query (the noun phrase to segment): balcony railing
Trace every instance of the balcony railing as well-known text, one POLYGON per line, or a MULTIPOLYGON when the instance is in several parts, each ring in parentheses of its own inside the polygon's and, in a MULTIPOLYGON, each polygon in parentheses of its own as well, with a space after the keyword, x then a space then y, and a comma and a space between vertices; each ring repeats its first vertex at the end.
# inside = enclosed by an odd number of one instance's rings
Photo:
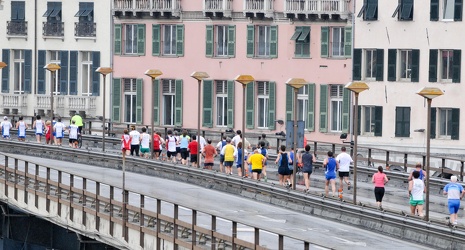
POLYGON ((349 0, 285 0, 285 8, 284 12, 291 14, 348 14, 349 10, 349 0))
POLYGON ((204 0, 203 4, 203 8, 204 12, 227 12, 231 13, 232 9, 232 0, 204 0))
POLYGON ((51 22, 43 22, 43 36, 54 36, 63 37, 64 35, 64 24, 63 22, 59 23, 51 22))
POLYGON ((2 94, 2 106, 6 108, 14 108, 27 107, 27 95, 23 94, 2 94))
POLYGON ((75 22, 75 36, 78 37, 96 37, 96 23, 82 22, 75 22))
POLYGON ((244 0, 244 13, 264 13, 266 17, 272 15, 274 8, 273 3, 274 5, 274 0, 244 0))
POLYGON ((133 12, 172 12, 175 14, 180 12, 181 4, 181 0, 113 0, 113 7, 114 11, 133 12))
MULTIPOLYGON (((97 97, 91 96, 57 95, 54 98, 54 104, 55 112, 63 116, 69 114, 70 111, 86 111, 87 114, 91 116, 95 115, 96 110, 97 106, 97 97)), ((35 108, 38 109, 46 109, 44 110, 50 109, 50 95, 36 95, 36 99, 35 108)))
POLYGON ((7 21, 7 35, 14 36, 27 36, 27 22, 25 21, 7 21))

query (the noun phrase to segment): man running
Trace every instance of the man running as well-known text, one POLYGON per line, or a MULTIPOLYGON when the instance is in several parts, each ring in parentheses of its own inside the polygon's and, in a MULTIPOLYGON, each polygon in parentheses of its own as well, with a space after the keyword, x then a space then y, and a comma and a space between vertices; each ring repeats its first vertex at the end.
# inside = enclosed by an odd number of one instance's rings
POLYGON ((147 132, 146 134, 147 129, 144 126, 142 129, 142 133, 140 136, 140 143, 141 149, 140 147, 141 157, 143 157, 148 158, 150 155, 150 136, 147 132))
POLYGON ((235 159, 235 158, 237 155, 237 150, 235 146, 233 145, 232 144, 231 139, 228 138, 227 141, 227 145, 224 146, 221 152, 224 156, 224 159, 225 173, 231 175, 232 173, 232 167, 234 163, 235 159))
MULTIPOLYGON (((216 148, 218 152, 221 152, 224 146, 227 145, 227 137, 225 136, 223 136, 221 141, 216 145, 216 148)), ((224 170, 224 155, 220 153, 220 172, 223 172, 224 170)))
POLYGON ((33 129, 35 129, 35 132, 37 143, 41 143, 41 137, 43 136, 45 125, 43 121, 41 120, 41 116, 37 114, 36 119, 33 123, 33 129))
POLYGON ((339 190, 339 198, 342 198, 343 190, 343 183, 344 181, 347 185, 347 189, 350 190, 351 188, 351 184, 349 180, 350 165, 353 161, 352 157, 347 153, 346 152, 346 147, 342 146, 341 149, 342 152, 336 157, 336 161, 339 163, 339 177, 340 181, 339 190))
POLYGON ((317 162, 316 161, 316 158, 314 154, 309 152, 311 148, 310 144, 305 146, 305 151, 301 156, 301 162, 303 165, 303 169, 302 169, 304 177, 305 187, 304 193, 305 192, 309 192, 310 184, 310 177, 313 171, 313 163, 317 162))
POLYGON ((135 125, 131 126, 131 131, 129 134, 131 138, 131 144, 130 155, 133 156, 134 156, 134 151, 136 156, 139 156, 140 140, 140 133, 137 131, 135 125))
POLYGON ((192 166, 197 168, 198 152, 198 148, 199 144, 197 140, 197 136, 195 135, 192 136, 192 140, 188 145, 188 149, 190 153, 190 161, 192 166))
POLYGON ((77 148, 78 147, 78 143, 77 141, 79 133, 79 128, 75 123, 75 121, 72 121, 72 124, 69 125, 69 146, 73 148, 77 148))
POLYGON ((444 187, 444 195, 448 195, 448 206, 450 214, 450 223, 457 226, 458 222, 457 217, 457 213, 460 208, 460 200, 464 197, 465 193, 465 189, 461 185, 457 183, 457 176, 451 176, 450 180, 452 181, 444 187))
POLYGON ((255 149, 253 154, 248 158, 248 164, 251 164, 252 168, 252 178, 256 180, 260 180, 260 175, 262 171, 266 157, 265 157, 261 154, 259 149, 255 149))
POLYGON ((64 132, 66 128, 66 127, 62 121, 61 118, 58 118, 58 120, 53 127, 55 129, 53 129, 55 134, 56 144, 60 146, 62 145, 62 140, 64 136, 64 132))
POLYGON ((4 116, 4 118, 0 125, 0 128, 2 132, 2 137, 5 139, 10 139, 10 129, 13 127, 10 121, 8 121, 8 117, 6 116, 4 116))
POLYGON ((157 160, 161 159, 159 158, 162 151, 162 142, 163 140, 160 133, 158 132, 157 132, 153 134, 153 154, 155 154, 155 159, 157 160))
POLYGON ((167 157, 168 161, 172 160, 172 162, 176 164, 177 163, 176 160, 177 151, 176 150, 177 140, 175 136, 173 136, 173 132, 170 130, 168 130, 167 133, 166 141, 167 157))
MULTIPOLYGON (((186 165, 188 165, 188 163, 187 159, 189 155, 188 149, 189 143, 191 139, 187 134, 187 130, 184 129, 182 132, 182 135, 179 136, 179 145, 181 157, 181 164, 186 165)), ((195 152, 197 151, 196 149, 195 152)))
MULTIPOLYGON (((76 126, 78 126, 78 133, 81 134, 82 132, 83 125, 83 121, 82 117, 78 114, 75 114, 71 119, 71 124, 74 120, 76 126)), ((55 119, 54 117, 53 119, 55 119)))
POLYGON ((324 159, 323 165, 326 169, 325 174, 325 194, 327 198, 329 195, 329 184, 331 184, 332 188, 332 196, 335 197, 336 187, 335 181, 336 179, 336 173, 339 167, 339 163, 334 158, 333 153, 332 151, 328 151, 327 155, 328 157, 324 159))
POLYGON ((207 169, 212 170, 214 163, 214 157, 216 157, 217 153, 216 149, 210 144, 212 143, 211 139, 207 139, 207 145, 203 148, 202 153, 203 157, 205 158, 204 163, 204 168, 207 169))
POLYGON ((25 141, 26 135, 26 131, 28 128, 27 123, 23 121, 23 117, 21 116, 20 115, 18 122, 16 124, 16 128, 18 131, 18 140, 21 141, 25 141))

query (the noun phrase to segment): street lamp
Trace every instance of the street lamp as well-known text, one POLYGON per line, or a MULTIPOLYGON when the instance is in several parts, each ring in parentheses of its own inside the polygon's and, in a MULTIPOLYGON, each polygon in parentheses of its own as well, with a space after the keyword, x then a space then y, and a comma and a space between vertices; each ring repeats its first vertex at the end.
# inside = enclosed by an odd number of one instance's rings
POLYGON ((0 69, 2 69, 8 65, 4 62, 1 62, 0 60, 0 69))
POLYGON ((105 115, 106 101, 106 75, 111 73, 113 72, 112 68, 108 67, 98 67, 96 71, 96 72, 100 73, 103 77, 103 119, 103 125, 102 148, 102 152, 105 152, 105 137, 106 119, 105 115))
POLYGON ((293 135, 293 146, 294 150, 293 169, 293 182, 292 189, 294 190, 296 189, 297 157, 297 108, 298 96, 298 92, 300 88, 307 84, 307 83, 304 79, 300 78, 291 78, 287 80, 286 84, 294 89, 294 107, 293 135))
POLYGON ((349 82, 349 83, 345 85, 345 88, 351 91, 355 94, 354 114, 353 123, 353 130, 352 132, 354 137, 353 160, 354 179, 353 190, 353 203, 356 204, 357 182, 357 146, 358 124, 358 98, 360 93, 364 91, 369 89, 369 86, 364 82, 349 82))
POLYGON ((427 99, 427 120, 426 143, 426 173, 427 171, 426 178, 426 194, 425 209, 426 211, 425 216, 425 220, 429 222, 429 197, 430 191, 429 187, 430 165, 430 141, 431 121, 430 123, 431 117, 431 107, 432 99, 439 96, 443 95, 443 92, 439 88, 431 87, 424 87, 417 92, 417 94, 427 99))
POLYGON ((201 83, 203 79, 208 78, 209 78, 209 75, 205 72, 200 72, 196 71, 191 74, 191 77, 197 79, 198 83, 198 115, 197 134, 197 140, 198 144, 197 149, 197 166, 199 169, 200 165, 200 132, 201 106, 200 104, 201 100, 201 83))
POLYGON ((242 156, 240 160, 240 161, 242 168, 242 176, 245 176, 245 167, 244 163, 245 149, 246 146, 245 141, 245 130, 246 110, 246 87, 248 83, 254 82, 255 79, 250 75, 238 75, 234 80, 242 84, 243 90, 243 95, 242 99, 243 103, 242 104, 243 108, 242 113, 242 156))
POLYGON ((153 95, 155 86, 154 85, 155 78, 163 74, 160 70, 156 69, 148 69, 144 74, 150 77, 151 77, 152 94, 151 95, 151 106, 150 104, 151 110, 151 135, 152 137, 151 142, 152 140, 151 147, 151 159, 153 159, 154 145, 153 140, 155 132, 154 131, 154 97, 153 95))
POLYGON ((54 84, 57 70, 61 69, 62 68, 58 65, 53 63, 50 63, 46 65, 45 64, 44 68, 51 72, 51 76, 50 93, 51 93, 50 98, 50 103, 51 119, 52 123, 51 125, 50 142, 52 142, 54 141, 53 134, 54 129, 53 120, 53 102, 54 88, 54 84))

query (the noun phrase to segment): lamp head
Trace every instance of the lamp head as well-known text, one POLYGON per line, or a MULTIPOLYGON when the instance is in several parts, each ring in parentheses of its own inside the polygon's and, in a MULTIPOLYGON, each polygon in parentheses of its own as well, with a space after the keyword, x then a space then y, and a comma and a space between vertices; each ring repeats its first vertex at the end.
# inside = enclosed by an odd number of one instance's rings
POLYGON ((56 72, 54 71, 58 70, 62 68, 58 65, 53 63, 50 63, 46 65, 45 64, 44 69, 50 70, 48 71, 52 72, 56 72))
POLYGON ((443 90, 442 92, 439 88, 433 87, 425 87, 421 89, 416 93, 419 95, 423 97, 428 99, 432 99, 439 96, 443 95, 443 90))
POLYGON ((108 67, 98 67, 96 71, 97 72, 103 75, 104 76, 113 72, 112 68, 108 67))
POLYGON ((302 78, 289 78, 286 82, 287 85, 290 86, 295 89, 299 89, 305 85, 309 84, 302 78))
POLYGON ((346 88, 351 91, 357 94, 369 89, 369 86, 364 82, 349 82, 349 83, 345 85, 345 89, 346 88))
POLYGON ((4 62, 1 62, 0 60, 0 69, 2 69, 8 65, 4 62))
POLYGON ((250 75, 238 75, 237 77, 236 75, 235 81, 236 81, 244 85, 246 85, 254 81, 256 79, 250 75))
POLYGON ((207 74, 209 73, 196 71, 194 72, 190 75, 191 77, 196 79, 200 81, 206 78, 207 78, 211 77, 207 74))
POLYGON ((151 69, 147 70, 144 74, 152 78, 153 79, 154 79, 159 76, 163 74, 160 70, 156 69, 151 69))

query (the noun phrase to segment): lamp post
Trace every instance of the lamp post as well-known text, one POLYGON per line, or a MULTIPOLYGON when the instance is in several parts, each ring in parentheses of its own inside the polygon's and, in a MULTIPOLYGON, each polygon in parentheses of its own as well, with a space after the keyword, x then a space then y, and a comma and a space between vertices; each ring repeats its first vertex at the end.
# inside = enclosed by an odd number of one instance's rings
POLYGON ((105 141, 106 123, 106 119, 105 114, 106 110, 106 75, 111 73, 113 72, 112 68, 108 67, 100 67, 98 68, 97 68, 96 72, 100 73, 103 77, 103 117, 102 121, 103 120, 102 147, 102 152, 105 152, 105 141))
POLYGON ((252 75, 240 75, 236 76, 235 81, 241 83, 243 88, 242 106, 242 156, 240 160, 240 161, 242 168, 242 176, 245 176, 244 154, 246 145, 245 144, 245 130, 246 110, 246 87, 247 85, 255 80, 252 75))
POLYGON ((153 159, 154 145, 153 140, 155 132, 154 131, 154 95, 153 97, 154 89, 154 82, 156 78, 157 77, 163 74, 162 73, 160 70, 156 69, 148 69, 144 74, 150 77, 151 77, 151 86, 152 91, 151 98, 151 106, 150 104, 151 110, 151 122, 150 120, 151 126, 151 142, 152 140, 151 147, 151 151, 150 156, 151 154, 151 159, 153 159))
POLYGON ((51 76, 50 93, 50 103, 51 119, 52 123, 51 126, 50 141, 52 144, 54 140, 53 135, 54 130, 53 125, 53 112, 54 114, 53 107, 53 102, 54 88, 54 84, 57 70, 61 69, 62 68, 58 65, 53 63, 50 63, 46 65, 45 64, 44 68, 51 72, 51 76))
POLYGON ((293 166, 293 182, 292 189, 294 190, 296 189, 297 157, 297 126, 298 128, 297 121, 297 108, 298 96, 298 92, 300 88, 307 84, 307 83, 304 79, 300 78, 291 78, 287 80, 286 84, 294 89, 294 112, 293 117, 294 115, 293 128, 293 149, 294 153, 293 166))
POLYGON ((197 167, 200 167, 200 132, 201 106, 200 104, 201 100, 201 84, 202 80, 209 77, 209 75, 205 72, 200 72, 196 71, 191 74, 191 77, 197 79, 198 83, 198 115, 197 134, 197 140, 198 144, 197 149, 198 150, 197 155, 197 167))
POLYGON ((354 180, 353 189, 353 203, 356 204, 357 182, 357 146, 358 124, 358 98, 360 93, 364 91, 369 89, 369 86, 364 82, 349 82, 349 83, 345 85, 345 88, 349 90, 355 94, 354 114, 353 123, 353 134, 354 138, 353 159, 354 180))
POLYGON ((443 95, 443 93, 440 89, 433 87, 424 87, 417 92, 417 94, 427 99, 427 119, 426 142, 426 179, 426 190, 425 211, 426 209, 425 216, 425 220, 429 222, 429 203, 430 191, 429 187, 430 187, 429 183, 430 167, 430 145, 431 121, 430 123, 431 117, 431 107, 432 99, 439 96, 443 95))
POLYGON ((1 62, 0 60, 0 69, 2 69, 8 65, 4 62, 1 62))

